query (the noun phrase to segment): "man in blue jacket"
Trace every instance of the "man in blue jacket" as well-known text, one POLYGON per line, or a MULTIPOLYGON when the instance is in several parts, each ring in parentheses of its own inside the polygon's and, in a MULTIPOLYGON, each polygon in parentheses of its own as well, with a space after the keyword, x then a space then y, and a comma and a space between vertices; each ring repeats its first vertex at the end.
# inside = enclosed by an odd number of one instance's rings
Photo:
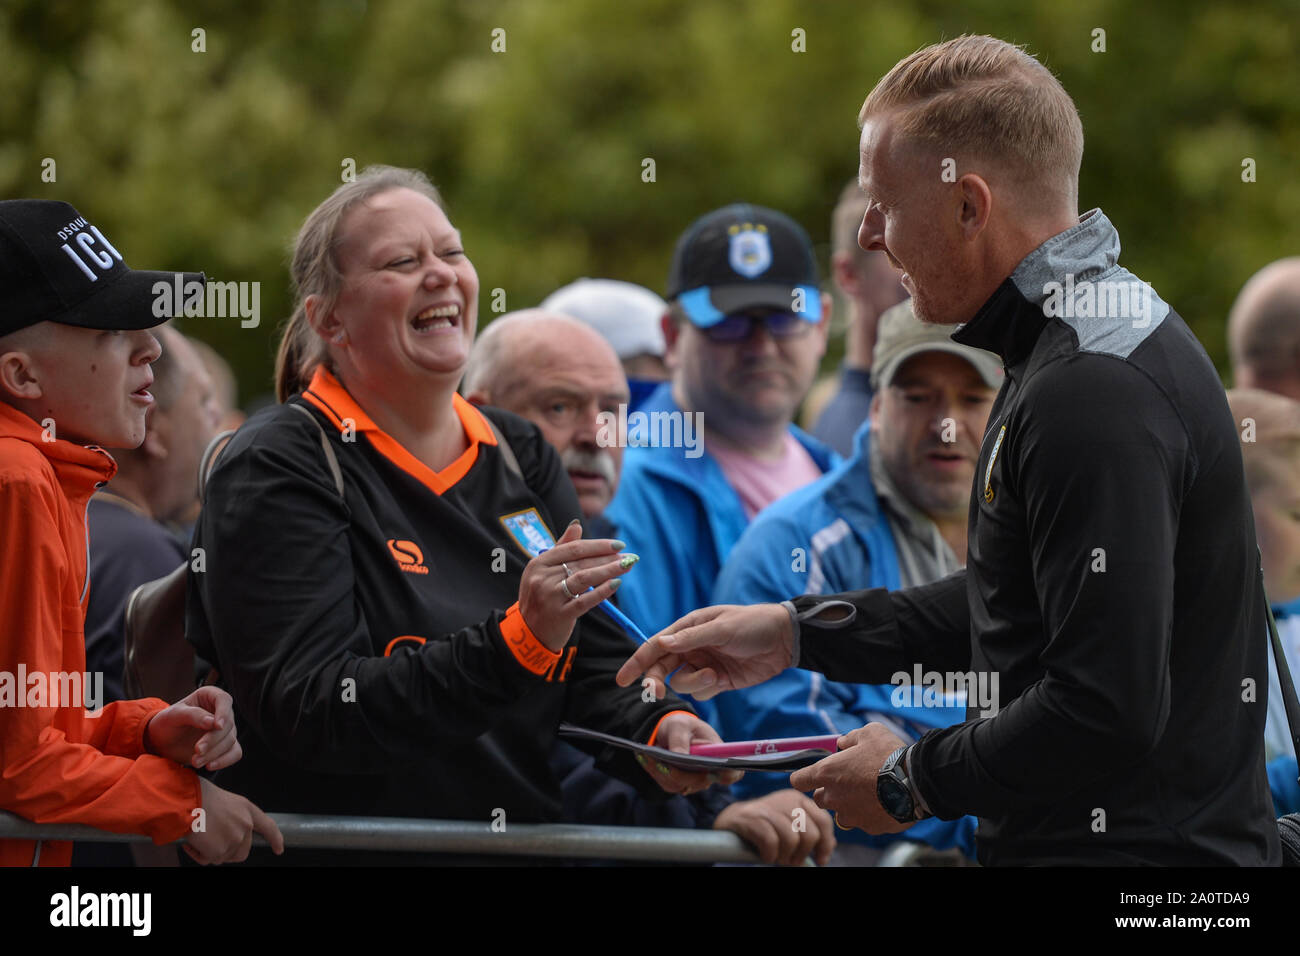
POLYGON ((635 582, 629 575, 619 592, 621 606, 647 634, 660 630, 685 613, 708 604, 721 565, 751 519, 766 505, 818 478, 838 461, 838 455, 791 424, 795 413, 811 385, 825 348, 830 299, 820 291, 811 243, 804 229, 783 213, 750 204, 734 204, 701 216, 677 241, 666 292, 671 308, 663 323, 672 382, 660 386, 634 414, 610 417, 597 441, 627 444, 621 486, 606 513, 641 560, 635 582))
MULTIPOLYGON (((929 583, 960 569, 965 563, 968 504, 979 440, 1004 373, 996 355, 951 341, 951 327, 919 322, 908 299, 883 313, 872 361, 874 394, 869 421, 855 435, 855 455, 819 479, 768 507, 746 530, 724 566, 713 595, 713 604, 749 604, 782 600, 792 594, 826 594, 871 587, 894 589, 929 583)), ((874 720, 913 741, 929 730, 963 721, 964 700, 903 700, 894 685, 840 683, 808 670, 792 668, 761 684, 701 702, 711 724, 728 740, 844 734, 874 720)), ((964 816, 956 821, 926 820, 910 830, 905 838, 944 848, 956 845, 973 858, 975 818, 964 816)), ((735 786, 736 792, 752 797, 788 784, 774 775, 750 774, 735 786)), ((897 840, 853 831, 845 839, 864 848, 880 848, 897 840)), ((841 855, 864 863, 873 852, 842 847, 841 855)))

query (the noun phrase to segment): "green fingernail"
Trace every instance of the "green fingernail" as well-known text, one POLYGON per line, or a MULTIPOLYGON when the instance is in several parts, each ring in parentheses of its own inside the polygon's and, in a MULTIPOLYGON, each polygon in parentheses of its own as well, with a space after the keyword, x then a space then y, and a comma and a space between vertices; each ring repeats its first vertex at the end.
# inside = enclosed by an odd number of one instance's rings
POLYGON ((614 578, 611 582, 611 592, 616 591, 621 584, 622 580, 621 578, 614 578))
POLYGON ((634 754, 636 760, 640 765, 645 766, 646 762, 644 755, 639 753, 634 754))
POLYGON ((611 542, 614 553, 622 550, 627 546, 625 542, 616 539, 611 542))
POLYGON ((639 555, 633 554, 626 554, 620 558, 619 563, 622 569, 626 570, 639 561, 639 555))
POLYGON ((667 766, 660 761, 656 766, 659 772, 665 775, 670 775, 671 772, 667 766))

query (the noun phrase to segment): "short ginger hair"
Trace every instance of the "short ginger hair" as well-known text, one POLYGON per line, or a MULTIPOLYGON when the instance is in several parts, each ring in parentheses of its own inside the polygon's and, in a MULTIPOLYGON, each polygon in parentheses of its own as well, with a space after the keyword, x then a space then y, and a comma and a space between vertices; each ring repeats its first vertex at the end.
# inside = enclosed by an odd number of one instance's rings
POLYGON ((896 64, 868 95, 859 114, 859 125, 884 114, 898 112, 898 131, 908 140, 939 150, 943 156, 963 155, 991 161, 1004 169, 1018 186, 1041 186, 1055 200, 1068 200, 1071 209, 1077 207, 1078 179, 1083 150, 1083 129, 1074 102, 1054 75, 1024 49, 993 37, 966 35, 921 49, 896 64))

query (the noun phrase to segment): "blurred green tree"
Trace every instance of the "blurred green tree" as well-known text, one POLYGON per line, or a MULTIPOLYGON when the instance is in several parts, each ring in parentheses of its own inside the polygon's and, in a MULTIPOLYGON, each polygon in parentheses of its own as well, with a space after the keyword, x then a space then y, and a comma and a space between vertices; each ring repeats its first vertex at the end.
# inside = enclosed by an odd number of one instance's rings
POLYGON ((1194 6, 1172 0, 1143 3, 1034 1, 1012 10, 993 0, 902 5, 856 0, 733 2, 726 0, 572 0, 544 4, 519 0, 320 0, 272 6, 245 0, 175 4, 154 0, 18 0, 0 9, 0 56, 8 95, 0 100, 0 195, 65 198, 103 224, 134 266, 204 270, 217 279, 261 282, 261 325, 244 330, 236 319, 193 319, 183 328, 212 344, 236 366, 243 400, 268 389, 277 326, 289 310, 286 249, 303 217, 339 182, 344 165, 380 162, 423 167, 443 191, 482 279, 480 323, 490 320, 491 290, 502 289, 509 310, 534 304, 555 287, 581 275, 627 278, 661 291, 673 242, 693 217, 730 201, 745 200, 781 208, 804 223, 825 255, 831 206, 842 184, 856 173, 856 112, 869 88, 898 59, 922 45, 970 31, 1022 43, 1058 74, 1077 102, 1087 136, 1080 207, 1102 206, 1121 230, 1125 262, 1181 311, 1223 371, 1225 314, 1242 282, 1262 264, 1300 248, 1300 73, 1295 0, 1194 6), (1255 182, 1242 181, 1246 158, 1255 160, 1255 182), (55 160, 56 181, 43 181, 46 158, 55 160))

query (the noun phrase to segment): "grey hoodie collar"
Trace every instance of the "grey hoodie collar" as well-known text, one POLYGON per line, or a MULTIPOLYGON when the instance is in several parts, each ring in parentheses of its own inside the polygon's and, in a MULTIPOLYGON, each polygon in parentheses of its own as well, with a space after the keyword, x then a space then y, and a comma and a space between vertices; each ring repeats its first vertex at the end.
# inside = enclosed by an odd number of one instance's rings
POLYGON ((1063 276, 1072 274, 1076 282, 1096 279, 1117 264, 1121 247, 1118 233, 1106 215, 1097 207, 1083 215, 1077 224, 1045 241, 1026 257, 1012 273, 1011 279, 1027 301, 1038 305, 1048 296, 1043 287, 1052 282, 1059 282, 1063 276))
MULTIPOLYGON (((1116 229, 1099 208, 1086 213, 1076 225, 1048 239, 1026 256, 1009 277, 1009 285, 1044 320, 1061 322, 1075 333, 1078 349, 1126 358, 1154 332, 1172 310, 1149 285, 1119 264, 1120 242, 1116 229)), ((1001 311, 997 292, 968 326, 995 324, 998 328, 973 329, 964 335, 964 326, 953 339, 980 346, 979 336, 992 337, 999 353, 1010 366, 1027 353, 1042 327, 1038 322, 990 315, 979 321, 984 313, 1001 311)))

